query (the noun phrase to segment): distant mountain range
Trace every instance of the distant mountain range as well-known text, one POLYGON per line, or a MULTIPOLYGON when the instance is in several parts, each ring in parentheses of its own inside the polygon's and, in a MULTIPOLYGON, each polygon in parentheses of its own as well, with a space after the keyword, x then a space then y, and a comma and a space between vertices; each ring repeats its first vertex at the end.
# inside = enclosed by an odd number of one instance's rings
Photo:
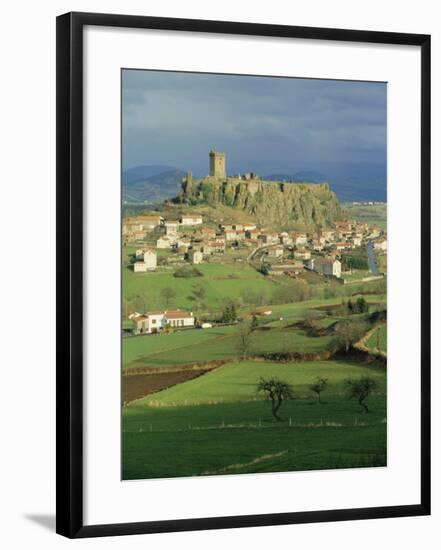
MULTIPOLYGON (((298 171, 291 173, 267 173, 262 179, 273 181, 321 183, 327 181, 341 202, 360 201, 386 201, 386 182, 387 174, 385 165, 375 165, 359 163, 355 164, 343 163, 327 163, 322 165, 323 171, 307 170, 298 171)), ((152 204, 177 196, 181 189, 181 182, 186 172, 178 168, 167 165, 144 165, 129 169, 123 173, 123 200, 127 203, 141 203, 152 204)))
POLYGON ((135 203, 140 202, 153 203, 162 202, 163 200, 173 198, 179 193, 182 179, 185 174, 182 170, 169 166, 161 165, 152 165, 148 166, 139 166, 128 170, 123 173, 123 200, 127 203, 135 203))

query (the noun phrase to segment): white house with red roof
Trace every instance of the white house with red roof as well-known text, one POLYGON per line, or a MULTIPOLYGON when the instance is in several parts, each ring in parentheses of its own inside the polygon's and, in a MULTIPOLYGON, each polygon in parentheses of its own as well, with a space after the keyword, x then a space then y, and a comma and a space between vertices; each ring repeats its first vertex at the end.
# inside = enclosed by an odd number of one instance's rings
POLYGON ((134 326, 133 329, 133 334, 153 334, 161 332, 165 327, 169 326, 173 328, 190 328, 195 326, 195 319, 192 312, 188 312, 183 310, 178 309, 176 310, 154 311, 147 312, 143 314, 138 313, 130 316, 134 326))

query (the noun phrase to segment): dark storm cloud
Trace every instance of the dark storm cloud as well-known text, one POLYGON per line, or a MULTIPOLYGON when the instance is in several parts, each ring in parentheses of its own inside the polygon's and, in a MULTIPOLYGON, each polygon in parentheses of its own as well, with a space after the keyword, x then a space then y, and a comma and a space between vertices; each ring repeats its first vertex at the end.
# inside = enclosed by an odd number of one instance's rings
POLYGON ((207 152, 213 147, 226 152, 230 173, 254 169, 295 170, 312 163, 333 162, 357 162, 382 164, 386 163, 386 83, 376 83, 184 73, 129 70, 123 74, 123 147, 125 168, 145 164, 168 164, 203 175, 207 170, 207 152))

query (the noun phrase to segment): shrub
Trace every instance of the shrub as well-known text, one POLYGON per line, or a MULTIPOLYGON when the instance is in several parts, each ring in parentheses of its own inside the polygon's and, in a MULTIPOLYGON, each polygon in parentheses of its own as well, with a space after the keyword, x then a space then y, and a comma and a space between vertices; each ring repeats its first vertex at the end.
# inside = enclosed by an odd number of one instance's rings
POLYGON ((174 277, 181 278, 201 277, 204 275, 201 271, 194 267, 180 267, 173 273, 174 277))

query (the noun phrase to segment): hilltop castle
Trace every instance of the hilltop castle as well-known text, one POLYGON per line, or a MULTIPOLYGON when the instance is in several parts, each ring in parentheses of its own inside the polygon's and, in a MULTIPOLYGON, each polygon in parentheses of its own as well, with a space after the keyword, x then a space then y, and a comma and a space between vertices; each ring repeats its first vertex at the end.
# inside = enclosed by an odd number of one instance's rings
POLYGON ((203 178, 193 179, 191 171, 187 173, 182 182, 182 191, 175 201, 182 204, 195 205, 225 206, 240 210, 252 216, 253 220, 261 224, 270 224, 287 228, 294 227, 326 227, 331 225, 337 220, 342 220, 342 212, 338 199, 325 182, 320 184, 299 182, 266 181, 253 172, 231 176, 227 176, 226 161, 226 154, 212 149, 209 153, 209 175, 203 178))
MULTIPOLYGON (((224 180, 222 181, 233 180, 237 181, 246 180, 261 179, 254 172, 250 172, 233 176, 227 176, 226 165, 226 154, 212 149, 209 153, 209 175, 197 181, 215 181, 224 180)), ((183 180, 183 184, 189 183, 190 185, 193 181, 192 172, 187 172, 186 176, 183 180)))

